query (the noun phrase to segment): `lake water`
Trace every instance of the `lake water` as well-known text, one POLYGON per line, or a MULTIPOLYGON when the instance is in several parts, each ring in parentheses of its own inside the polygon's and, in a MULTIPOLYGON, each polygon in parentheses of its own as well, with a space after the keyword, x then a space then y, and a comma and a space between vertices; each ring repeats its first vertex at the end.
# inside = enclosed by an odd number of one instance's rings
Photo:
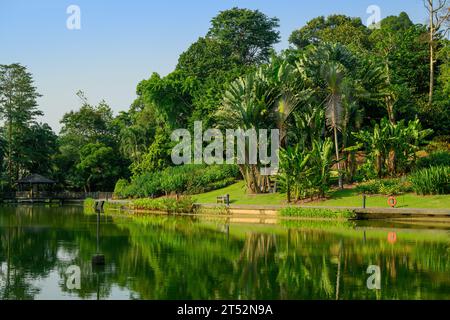
POLYGON ((97 215, 86 213, 82 207, 0 206, 0 299, 333 299, 450 299, 450 225, 434 226, 375 222, 270 221, 268 225, 255 220, 215 218, 152 216, 132 218, 102 213, 100 225, 99 252, 105 256, 105 267, 92 267, 91 258, 97 251, 97 215), (380 272, 377 283, 377 267, 380 272))

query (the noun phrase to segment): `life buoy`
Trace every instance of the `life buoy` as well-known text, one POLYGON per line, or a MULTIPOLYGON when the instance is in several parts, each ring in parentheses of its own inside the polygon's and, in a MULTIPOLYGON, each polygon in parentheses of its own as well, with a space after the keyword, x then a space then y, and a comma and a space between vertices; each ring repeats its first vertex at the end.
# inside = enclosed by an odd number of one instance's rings
POLYGON ((389 232, 388 235, 388 242, 392 244, 396 243, 397 239, 397 235, 396 232, 389 232))
POLYGON ((388 205, 393 208, 395 208, 397 204, 397 201, 395 197, 392 196, 388 198, 388 205))

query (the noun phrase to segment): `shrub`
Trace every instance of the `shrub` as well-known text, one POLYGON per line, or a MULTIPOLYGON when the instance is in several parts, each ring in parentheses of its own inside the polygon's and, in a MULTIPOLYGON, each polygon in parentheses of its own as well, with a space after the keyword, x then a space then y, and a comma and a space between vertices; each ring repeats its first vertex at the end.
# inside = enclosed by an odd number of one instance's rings
POLYGON ((177 193, 182 193, 185 189, 189 179, 188 175, 183 172, 182 172, 171 174, 171 172, 165 172, 165 174, 163 174, 161 178, 160 185, 161 189, 166 193, 166 195, 171 193, 173 192, 179 194, 177 193))
POLYGON ((215 165, 211 166, 203 165, 186 165, 167 168, 161 172, 147 173, 134 177, 129 185, 124 182, 119 180, 116 185, 119 191, 117 195, 123 198, 132 198, 155 197, 174 193, 181 194, 197 194, 225 187, 234 183, 239 176, 239 170, 237 166, 231 165, 215 165))
POLYGON ((162 193, 161 182, 161 177, 160 173, 156 172, 157 173, 147 173, 139 176, 132 180, 131 187, 132 188, 128 189, 129 196, 144 197, 152 197, 160 195, 162 193))
POLYGON ((439 194, 450 194, 450 166, 440 166, 438 167, 433 167, 422 169, 413 173, 410 177, 410 182, 411 180, 413 190, 418 194, 424 195, 439 194))
POLYGON ((183 196, 178 199, 165 197, 161 198, 153 199, 146 198, 133 200, 132 205, 134 209, 142 210, 146 210, 163 211, 169 213, 189 213, 193 212, 194 204, 194 200, 190 197, 183 196))
POLYGON ((83 203, 84 207, 89 208, 93 208, 95 204, 95 200, 91 198, 86 198, 83 203))
POLYGON ((114 190, 114 194, 118 196, 119 197, 123 197, 125 196, 125 192, 129 185, 128 181, 125 179, 119 179, 116 183, 114 190))
POLYGON ((354 212, 350 210, 345 210, 321 209, 315 208, 293 207, 286 207, 281 210, 280 213, 281 216, 290 217, 318 218, 344 218, 348 219, 350 218, 354 218, 355 216, 354 212))
POLYGON ((425 149, 429 152, 440 151, 444 150, 445 151, 450 151, 450 137, 449 135, 445 135, 443 136, 438 136, 434 137, 432 141, 431 141, 425 149))
POLYGON ((434 167, 443 166, 450 166, 450 152, 448 151, 436 151, 425 157, 421 158, 417 160, 416 166, 418 169, 434 167))
POLYGON ((356 191, 360 193, 369 194, 397 195, 400 194, 410 192, 412 191, 411 183, 406 180, 400 179, 386 179, 382 180, 372 180, 360 184, 356 187, 356 191))

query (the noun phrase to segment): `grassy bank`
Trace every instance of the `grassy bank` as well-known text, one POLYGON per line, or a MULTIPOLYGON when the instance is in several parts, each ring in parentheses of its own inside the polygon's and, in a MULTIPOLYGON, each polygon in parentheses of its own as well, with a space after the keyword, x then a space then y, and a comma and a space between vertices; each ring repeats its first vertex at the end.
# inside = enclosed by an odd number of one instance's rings
MULTIPOLYGON (((278 193, 274 194, 250 195, 246 192, 244 182, 239 182, 228 187, 210 192, 201 194, 195 196, 198 203, 216 203, 216 197, 230 194, 230 199, 232 204, 243 205, 281 205, 286 204, 286 195, 278 193)), ((419 208, 442 209, 450 208, 450 195, 419 196, 413 193, 406 194, 397 196, 398 208, 419 208)), ((362 196, 355 190, 347 190, 337 190, 330 193, 330 199, 323 201, 317 201, 306 203, 303 205, 316 206, 354 207, 362 207, 362 196)), ((388 208, 387 202, 388 196, 382 195, 375 195, 373 196, 368 196, 366 202, 366 207, 381 208, 388 208)))
MULTIPOLYGON (((441 209, 446 209, 450 208, 450 195, 419 196, 413 193, 408 193, 406 194, 396 196, 397 202, 397 208, 418 208, 441 209)), ((358 207, 362 206, 362 195, 357 193, 355 190, 337 190, 332 193, 330 200, 309 203, 305 205, 337 206, 358 207)), ((381 208, 387 208, 389 207, 387 203, 388 196, 382 195, 375 195, 371 196, 367 196, 366 203, 366 207, 381 208)))
POLYGON ((237 183, 222 189, 217 190, 201 194, 195 196, 197 203, 216 203, 217 196, 222 196, 226 194, 230 195, 231 204, 260 205, 279 205, 285 203, 285 195, 276 193, 277 194, 271 194, 251 195, 246 192, 245 186, 244 182, 241 181, 237 183))

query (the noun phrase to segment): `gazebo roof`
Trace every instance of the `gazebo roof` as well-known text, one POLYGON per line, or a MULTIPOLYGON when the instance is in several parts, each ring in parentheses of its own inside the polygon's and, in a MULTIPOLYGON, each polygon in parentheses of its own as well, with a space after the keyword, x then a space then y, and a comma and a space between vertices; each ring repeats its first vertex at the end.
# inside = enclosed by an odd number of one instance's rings
POLYGON ((55 184, 56 182, 41 175, 37 174, 33 174, 18 180, 17 182, 20 184, 55 184))

